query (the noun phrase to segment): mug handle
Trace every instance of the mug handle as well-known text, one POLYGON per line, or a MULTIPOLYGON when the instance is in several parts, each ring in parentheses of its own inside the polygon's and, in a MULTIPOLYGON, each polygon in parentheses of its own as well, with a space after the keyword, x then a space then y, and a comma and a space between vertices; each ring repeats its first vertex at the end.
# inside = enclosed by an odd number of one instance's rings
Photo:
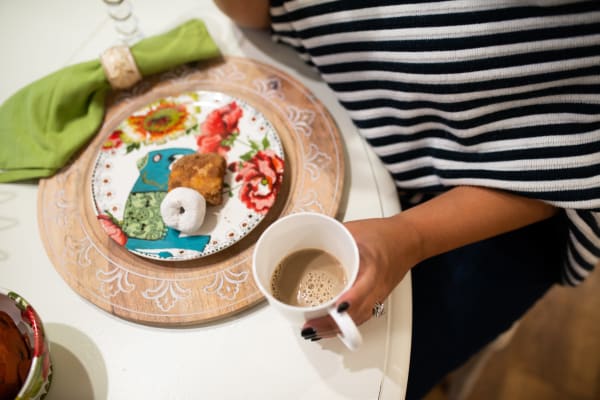
POLYGON ((356 351, 362 343, 362 336, 355 323, 347 312, 339 313, 335 307, 329 308, 329 314, 336 323, 340 330, 338 337, 351 351, 356 351))

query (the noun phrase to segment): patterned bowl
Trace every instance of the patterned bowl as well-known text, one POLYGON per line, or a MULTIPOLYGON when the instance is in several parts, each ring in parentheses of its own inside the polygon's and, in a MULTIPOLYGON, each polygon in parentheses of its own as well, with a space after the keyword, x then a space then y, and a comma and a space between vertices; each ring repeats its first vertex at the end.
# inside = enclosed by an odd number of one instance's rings
POLYGON ((52 368, 48 344, 40 317, 27 301, 17 294, 4 288, 0 288, 0 362, 5 363, 6 367, 3 371, 5 376, 0 378, 0 398, 10 398, 14 396, 16 400, 29 399, 43 399, 49 390, 52 374, 52 368))

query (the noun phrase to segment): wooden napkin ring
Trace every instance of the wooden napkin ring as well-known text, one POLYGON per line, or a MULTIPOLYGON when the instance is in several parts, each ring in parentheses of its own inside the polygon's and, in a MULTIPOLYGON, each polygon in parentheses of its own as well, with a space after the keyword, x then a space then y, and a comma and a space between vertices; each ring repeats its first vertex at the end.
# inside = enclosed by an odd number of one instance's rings
POLYGON ((124 45, 110 47, 99 57, 106 77, 108 81, 113 89, 128 89, 142 79, 141 75, 129 48, 124 45))

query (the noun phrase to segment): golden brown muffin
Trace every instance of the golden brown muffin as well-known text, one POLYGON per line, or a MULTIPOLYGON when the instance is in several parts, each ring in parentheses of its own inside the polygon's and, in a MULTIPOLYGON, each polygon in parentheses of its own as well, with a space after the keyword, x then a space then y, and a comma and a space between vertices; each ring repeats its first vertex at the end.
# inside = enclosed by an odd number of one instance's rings
POLYGON ((185 187, 197 190, 205 199, 208 205, 220 205, 222 201, 223 180, 226 170, 226 160, 220 155, 216 153, 196 153, 183 156, 174 163, 171 170, 169 178, 168 187, 169 191, 178 187, 185 187))
POLYGON ((32 360, 31 353, 23 335, 19 331, 15 323, 12 319, 6 312, 0 311, 0 399, 12 399, 16 396, 26 379, 32 360))

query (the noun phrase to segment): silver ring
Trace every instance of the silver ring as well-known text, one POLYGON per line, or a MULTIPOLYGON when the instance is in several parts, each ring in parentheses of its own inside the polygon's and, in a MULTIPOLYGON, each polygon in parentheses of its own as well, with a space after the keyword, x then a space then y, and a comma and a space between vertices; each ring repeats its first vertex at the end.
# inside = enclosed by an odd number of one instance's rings
POLYGON ((376 302, 372 310, 372 315, 377 318, 383 316, 385 312, 385 306, 384 304, 380 302, 376 302))

